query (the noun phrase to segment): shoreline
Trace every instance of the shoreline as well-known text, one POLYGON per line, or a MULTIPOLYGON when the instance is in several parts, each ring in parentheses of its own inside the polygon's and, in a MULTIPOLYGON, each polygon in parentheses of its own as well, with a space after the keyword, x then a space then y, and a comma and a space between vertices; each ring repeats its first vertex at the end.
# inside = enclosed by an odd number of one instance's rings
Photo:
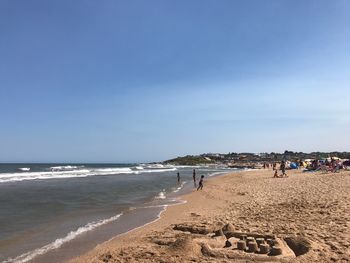
MULTIPOLYGON (((109 239, 98 244, 92 249, 86 252, 81 255, 73 257, 70 259, 64 261, 67 262, 73 262, 80 257, 88 254, 93 251, 97 248, 102 246, 107 245, 112 242, 119 238, 122 238, 126 236, 131 235, 136 231, 142 231, 153 224, 157 223, 158 221, 162 220, 163 215, 168 212, 168 210, 174 208, 172 207, 181 206, 187 203, 188 201, 184 199, 187 196, 192 194, 195 190, 192 185, 192 182, 185 182, 185 185, 179 189, 170 193, 170 198, 166 204, 155 205, 151 205, 147 206, 147 205, 134 208, 138 210, 152 208, 163 208, 158 214, 154 220, 145 222, 144 224, 135 227, 131 229, 116 235, 109 239)), ((207 177, 206 181, 214 180, 219 177, 226 176, 230 174, 235 174, 241 172, 241 170, 233 170, 229 172, 218 172, 211 174, 207 177)), ((33 261, 39 263, 46 261, 47 257, 46 258, 45 254, 43 259, 40 258, 33 261)), ((248 170, 244 172, 252 171, 248 170)))
MULTIPOLYGON (((289 254, 288 262, 329 262, 333 261, 344 262, 350 259, 349 243, 350 239, 350 216, 347 211, 350 211, 350 202, 347 197, 350 193, 350 178, 348 170, 335 174, 311 173, 304 173, 298 170, 288 171, 289 178, 274 178, 271 170, 255 170, 230 173, 216 177, 208 178, 202 191, 195 191, 181 196, 179 200, 187 200, 185 204, 170 206, 162 213, 159 219, 115 237, 100 244, 88 252, 67 262, 73 263, 88 262, 177 262, 181 261, 206 262, 234 262, 254 260, 259 261, 259 256, 244 254, 237 256, 233 250, 223 249, 224 240, 209 237, 214 231, 228 223, 232 225, 235 231, 241 232, 274 235, 283 241, 291 237, 303 238, 308 245, 305 253, 297 256, 295 251, 289 254), (203 250, 207 245, 211 249, 209 254, 203 250)), ((282 262, 288 259, 278 258, 282 262)))
MULTIPOLYGON (((99 253, 102 248, 103 251, 107 247, 109 247, 115 243, 121 245, 125 242, 129 242, 139 235, 139 234, 143 236, 144 232, 153 231, 160 226, 165 227, 169 222, 169 218, 174 218, 176 222, 180 219, 176 215, 180 215, 182 211, 182 207, 190 202, 191 204, 195 203, 193 194, 199 193, 203 190, 197 191, 193 189, 186 193, 175 196, 177 201, 172 204, 159 205, 165 208, 165 209, 161 211, 156 219, 143 225, 137 227, 115 236, 110 239, 103 242, 99 244, 94 248, 86 253, 66 261, 64 262, 71 263, 81 263, 86 261, 85 256, 90 257, 90 253, 91 254, 99 253)), ((250 169, 245 170, 241 170, 226 172, 224 173, 220 172, 217 174, 213 174, 207 177, 204 184, 207 184, 218 179, 222 177, 240 175, 238 174, 253 172, 258 170, 250 169)), ((190 188, 191 183, 189 183, 187 188, 190 188)), ((186 187, 184 189, 180 189, 186 191, 186 187)), ((195 213, 191 216, 196 216, 195 213)))
MULTIPOLYGON (((86 253, 95 247, 124 234, 159 220, 160 216, 168 207, 183 203, 179 198, 193 191, 193 183, 186 179, 182 183, 165 194, 164 190, 159 192, 158 196, 153 197, 146 202, 138 205, 129 207, 126 211, 121 211, 118 215, 118 219, 113 221, 101 224, 101 226, 93 230, 85 231, 80 234, 81 230, 91 224, 86 225, 73 230, 69 233, 42 247, 32 250, 28 253, 24 253, 13 259, 25 262, 30 258, 30 262, 40 263, 49 261, 55 263, 64 262, 86 253), (65 240, 69 238, 69 242, 60 242, 65 240), (73 233, 75 238, 70 238, 73 233), (57 242, 62 244, 56 244, 57 242)), ((211 174, 206 178, 211 178, 221 176, 228 172, 218 172, 211 174)))

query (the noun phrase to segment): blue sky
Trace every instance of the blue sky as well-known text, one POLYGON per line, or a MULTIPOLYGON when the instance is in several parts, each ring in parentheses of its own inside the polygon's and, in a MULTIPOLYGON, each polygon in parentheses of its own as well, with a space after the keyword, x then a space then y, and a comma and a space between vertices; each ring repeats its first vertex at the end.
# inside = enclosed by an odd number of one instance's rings
POLYGON ((346 0, 312 1, 293 0, 247 1, 171 1, 167 0, 137 1, 31 1, 1 0, 0 6, 0 162, 52 161, 63 162, 125 162, 162 160, 180 155, 208 152, 256 152, 293 150, 298 151, 349 151, 350 113, 349 93, 350 87, 350 2, 346 0))

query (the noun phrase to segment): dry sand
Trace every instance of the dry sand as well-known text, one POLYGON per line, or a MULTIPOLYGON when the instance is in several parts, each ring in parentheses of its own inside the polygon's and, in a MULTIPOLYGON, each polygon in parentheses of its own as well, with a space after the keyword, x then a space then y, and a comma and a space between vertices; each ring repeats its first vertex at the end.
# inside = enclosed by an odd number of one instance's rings
POLYGON ((88 253, 70 261, 72 262, 165 262, 260 262, 350 262, 350 172, 343 172, 334 174, 312 173, 304 173, 300 171, 288 171, 289 178, 272 178, 273 174, 272 170, 260 170, 230 174, 206 180, 203 190, 186 195, 181 198, 188 203, 170 207, 162 214, 161 219, 141 228, 115 238, 98 246, 88 253), (237 238, 229 238, 240 232, 250 235, 275 235, 283 250, 283 254, 279 256, 270 256, 244 252, 236 249, 237 238), (212 237, 214 232, 222 229, 233 245, 225 249, 226 236, 212 237))

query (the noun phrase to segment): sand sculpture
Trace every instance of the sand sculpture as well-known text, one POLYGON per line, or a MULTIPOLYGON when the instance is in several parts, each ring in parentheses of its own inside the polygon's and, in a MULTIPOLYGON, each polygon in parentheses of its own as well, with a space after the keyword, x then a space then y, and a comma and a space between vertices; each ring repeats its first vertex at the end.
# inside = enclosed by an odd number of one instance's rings
POLYGON ((217 258, 228 258, 247 259, 261 261, 278 261, 282 259, 294 258, 300 255, 307 253, 311 247, 311 244, 306 240, 302 238, 294 237, 279 238, 272 234, 251 233, 234 231, 234 226, 230 223, 215 230, 212 228, 205 228, 204 225, 200 225, 182 224, 173 226, 175 230, 186 232, 191 236, 192 243, 200 246, 202 255, 217 258))

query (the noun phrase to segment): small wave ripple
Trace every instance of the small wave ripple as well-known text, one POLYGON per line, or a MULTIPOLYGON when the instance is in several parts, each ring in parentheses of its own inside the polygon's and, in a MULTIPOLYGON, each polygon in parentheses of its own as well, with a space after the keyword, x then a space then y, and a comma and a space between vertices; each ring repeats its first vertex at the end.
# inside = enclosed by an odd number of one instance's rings
POLYGON ((52 242, 40 248, 30 251, 19 256, 15 258, 10 258, 2 262, 5 263, 15 262, 18 263, 24 263, 29 261, 40 255, 42 255, 46 253, 51 250, 59 248, 64 244, 76 238, 80 235, 101 226, 116 220, 119 219, 122 214, 122 213, 116 215, 109 218, 89 223, 84 226, 78 228, 77 230, 69 232, 65 237, 59 238, 52 242))

